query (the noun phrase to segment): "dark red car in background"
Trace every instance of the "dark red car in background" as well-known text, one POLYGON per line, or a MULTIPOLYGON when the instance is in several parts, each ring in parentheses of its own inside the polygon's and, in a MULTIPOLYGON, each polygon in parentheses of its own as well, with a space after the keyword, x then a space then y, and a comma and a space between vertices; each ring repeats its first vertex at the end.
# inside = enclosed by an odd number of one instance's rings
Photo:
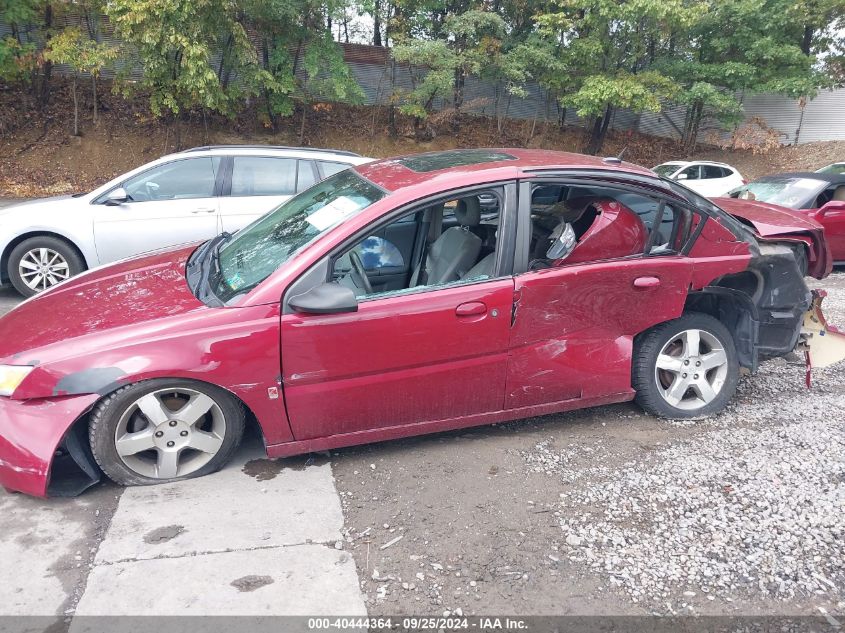
POLYGON ((147 484, 202 475, 220 468, 234 453, 246 422, 258 423, 270 458, 636 399, 653 414, 680 418, 718 413, 733 395, 740 367, 755 371, 761 358, 786 354, 795 348, 811 297, 800 270, 800 261, 819 279, 832 269, 821 227, 810 219, 759 204, 734 202, 729 213, 684 188, 631 164, 547 150, 453 150, 384 160, 341 172, 305 191, 240 232, 197 245, 169 249, 86 272, 24 303, 0 321, 0 484, 33 495, 77 493, 105 474, 121 484, 147 484))
MULTIPOLYGON (((789 208, 816 221, 824 227, 829 249, 834 263, 845 263, 845 174, 837 173, 805 172, 796 172, 768 176, 761 178, 736 189, 729 193, 729 197, 743 201, 753 200, 769 205, 789 208)), ((735 203, 722 199, 716 199, 717 204, 730 211, 735 203)), ((741 207, 743 203, 736 203, 741 207)))

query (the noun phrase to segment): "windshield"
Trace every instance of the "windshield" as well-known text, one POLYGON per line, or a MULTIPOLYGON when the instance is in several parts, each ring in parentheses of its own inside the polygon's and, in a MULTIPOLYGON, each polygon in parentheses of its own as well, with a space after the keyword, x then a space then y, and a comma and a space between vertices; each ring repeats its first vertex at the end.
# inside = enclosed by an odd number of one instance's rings
POLYGON ((795 209, 801 208, 807 203, 815 198, 826 186, 825 182, 810 178, 797 178, 770 179, 753 182, 738 188, 729 193, 729 197, 751 200, 780 205, 795 209))
POLYGON ((219 249, 219 271, 213 285, 216 297, 224 303, 258 285, 307 244, 356 213, 383 198, 387 194, 351 170, 345 170, 334 175, 291 199, 239 232, 219 249))
POLYGON ((660 176, 667 178, 669 177, 682 166, 678 164, 671 164, 667 163, 656 166, 652 169, 660 176))

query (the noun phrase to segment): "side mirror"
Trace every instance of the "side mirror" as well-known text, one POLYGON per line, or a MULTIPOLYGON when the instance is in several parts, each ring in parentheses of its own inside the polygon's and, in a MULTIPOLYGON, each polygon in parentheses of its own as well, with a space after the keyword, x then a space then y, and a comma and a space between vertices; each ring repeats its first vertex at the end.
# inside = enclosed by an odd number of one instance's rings
POLYGON ((565 259, 574 249, 577 243, 576 235, 572 226, 569 222, 563 225, 559 225, 551 235, 552 243, 546 254, 546 259, 555 260, 565 259))
POLYGON ((297 312, 307 314, 331 314, 351 312, 357 312, 358 304, 354 291, 350 288, 334 283, 323 283, 301 294, 294 296, 289 300, 288 305, 297 312))
POLYGON ((817 217, 824 217, 826 213, 836 211, 841 212, 845 212, 845 201, 832 200, 823 205, 816 213, 817 217))
POLYGON ((674 178, 677 180, 687 180, 689 176, 685 173, 680 173, 674 178))
POLYGON ((130 197, 124 188, 118 187, 107 194, 104 204, 108 206, 117 206, 129 201, 130 197))

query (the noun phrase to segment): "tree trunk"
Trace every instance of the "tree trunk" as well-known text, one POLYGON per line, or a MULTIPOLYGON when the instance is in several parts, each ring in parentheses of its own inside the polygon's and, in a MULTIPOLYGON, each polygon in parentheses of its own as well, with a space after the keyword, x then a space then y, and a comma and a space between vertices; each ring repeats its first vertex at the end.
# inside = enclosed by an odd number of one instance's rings
POLYGON ((592 127, 588 143, 584 153, 591 155, 596 155, 601 151, 613 112, 613 107, 608 104, 603 115, 597 117, 592 127))
POLYGON ((455 71, 455 79, 453 95, 453 104, 455 112, 451 122, 451 125, 453 133, 458 133, 460 126, 459 114, 464 101, 464 89, 466 76, 463 68, 459 66, 455 71))
POLYGON ((96 126, 98 119, 98 105, 97 84, 96 75, 92 74, 92 87, 93 103, 92 118, 94 126, 96 126))
POLYGON ((380 12, 381 14, 381 4, 380 0, 375 0, 374 4, 373 19, 373 46, 382 46, 381 27, 380 12))
POLYGON ((798 125, 795 134, 793 145, 798 145, 801 131, 802 129, 807 99, 807 98, 803 96, 799 99, 800 115, 798 125))
POLYGON ((697 139, 701 121, 703 114, 703 102, 696 101, 688 112, 687 119, 684 131, 684 137, 682 140, 682 148, 685 153, 689 153, 693 151, 697 143, 697 139))
POLYGON ((77 79, 75 73, 72 80, 72 97, 74 108, 74 117, 73 136, 79 136, 78 113, 77 85, 77 79))
POLYGON ((175 151, 181 151, 182 147, 181 119, 181 114, 175 114, 174 117, 175 126, 174 135, 175 147, 175 151))
MULTIPOLYGON (((266 110, 273 132, 277 132, 277 118, 272 105, 270 93, 265 85, 262 89, 266 110)), ((270 72, 269 61, 269 53, 267 37, 266 37, 262 39, 262 64, 264 70, 270 72)))
POLYGON ((304 140, 306 125, 307 108, 308 106, 307 102, 303 99, 302 106, 302 113, 300 129, 299 134, 299 143, 302 144, 304 140))
MULTIPOLYGON (((388 105, 389 136, 395 139, 398 135, 398 131, 396 121, 396 109, 391 97, 389 107, 388 105)), ((396 61, 391 59, 391 95, 395 89, 396 71, 396 61)))
MULTIPOLYGON (((46 107, 49 101, 50 91, 50 83, 53 64, 49 61, 45 61, 43 67, 38 94, 38 101, 40 109, 46 107)), ((53 11, 51 2, 47 2, 45 6, 44 19, 44 31, 49 32, 53 24, 53 11)))
POLYGON ((805 26, 802 38, 801 47, 802 53, 809 56, 811 53, 811 49, 814 33, 815 31, 813 27, 809 25, 805 26))

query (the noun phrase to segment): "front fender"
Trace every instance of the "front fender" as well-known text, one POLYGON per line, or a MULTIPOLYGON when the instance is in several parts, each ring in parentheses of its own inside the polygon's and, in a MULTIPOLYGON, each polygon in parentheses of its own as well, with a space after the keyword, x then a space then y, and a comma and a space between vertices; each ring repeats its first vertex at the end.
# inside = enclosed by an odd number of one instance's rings
POLYGON ((75 422, 88 412, 100 397, 96 393, 77 396, 21 401, 0 397, 0 484, 7 489, 41 497, 46 496, 54 457, 62 441, 75 422))
POLYGON ((32 351, 33 360, 23 355, 23 360, 36 366, 13 394, 13 400, 45 399, 81 395, 92 395, 99 399, 124 385, 157 378, 179 378, 208 383, 227 390, 240 399, 256 417, 268 444, 276 444, 293 440, 280 390, 279 307, 275 305, 192 313, 179 319, 179 328, 169 330, 159 322, 151 322, 132 330, 131 337, 126 330, 106 331, 88 343, 81 337, 76 350, 68 347, 61 358, 38 358, 38 352, 50 353, 48 348, 32 351), (75 351, 73 356, 65 355, 68 351, 75 351))

